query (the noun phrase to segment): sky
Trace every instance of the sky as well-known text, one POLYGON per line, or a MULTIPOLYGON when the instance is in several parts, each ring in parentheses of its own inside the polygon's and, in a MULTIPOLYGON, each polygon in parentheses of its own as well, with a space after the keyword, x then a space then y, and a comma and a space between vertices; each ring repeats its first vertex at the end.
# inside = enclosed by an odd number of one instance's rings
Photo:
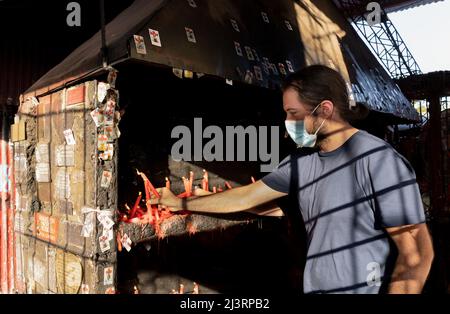
POLYGON ((425 73, 442 70, 450 70, 450 0, 443 0, 445 1, 425 5, 402 11, 389 14, 389 17, 397 29, 424 74, 425 73))

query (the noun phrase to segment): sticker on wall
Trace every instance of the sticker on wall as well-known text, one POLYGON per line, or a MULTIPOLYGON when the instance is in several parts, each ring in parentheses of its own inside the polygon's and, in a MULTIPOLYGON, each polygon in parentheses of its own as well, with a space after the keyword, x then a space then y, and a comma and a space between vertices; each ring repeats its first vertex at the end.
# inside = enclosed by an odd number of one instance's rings
POLYGON ((71 199, 70 179, 70 175, 65 168, 58 168, 56 179, 55 186, 56 197, 61 200, 71 199))
POLYGON ((96 126, 97 127, 98 127, 102 126, 104 121, 104 117, 102 113, 99 108, 97 108, 90 112, 90 114, 96 126))
POLYGON ((152 45, 160 47, 162 47, 162 45, 160 37, 159 31, 153 29, 149 29, 149 33, 152 45))
POLYGON ((174 75, 181 79, 183 78, 183 71, 182 69, 174 68, 173 67, 172 71, 174 75))
POLYGON ((63 131, 66 141, 67 145, 74 145, 76 144, 72 129, 66 129, 68 130, 64 130, 64 133, 63 131))
POLYGON ((288 30, 293 31, 293 29, 289 21, 287 20, 283 21, 285 22, 285 25, 288 30))
POLYGON ((192 8, 196 8, 197 6, 196 2, 194 1, 196 0, 187 0, 189 4, 192 8))
POLYGON ((36 177, 36 181, 42 183, 46 183, 50 182, 50 164, 48 163, 36 163, 35 173, 36 177))
POLYGON ((184 77, 189 79, 193 79, 194 74, 193 72, 188 70, 184 70, 184 77))
POLYGON ((147 53, 145 44, 144 37, 139 35, 133 35, 134 39, 135 46, 136 48, 136 52, 139 54, 146 55, 147 53))
POLYGON ((129 252, 131 250, 131 246, 132 242, 131 240, 126 233, 124 234, 123 235, 121 239, 122 246, 129 252))
POLYGON ((100 103, 104 103, 103 102, 107 94, 107 92, 110 88, 110 85, 106 83, 102 82, 100 82, 98 83, 97 94, 97 99, 100 103))
POLYGON ((80 258, 70 253, 65 253, 61 251, 58 251, 56 257, 56 273, 58 288, 58 292, 68 294, 74 294, 78 293, 81 286, 83 272, 81 263, 80 258))
POLYGON ((81 231, 81 236, 84 237, 91 237, 93 233, 95 220, 96 213, 94 212, 89 212, 88 214, 87 212, 85 219, 84 224, 81 231))
POLYGON ((98 221, 102 224, 103 228, 107 229, 111 229, 113 227, 114 223, 114 221, 110 218, 111 214, 111 212, 107 210, 103 210, 105 211, 100 211, 97 215, 97 217, 98 221))
POLYGON ((108 229, 103 228, 102 235, 105 236, 108 241, 110 241, 114 239, 114 232, 112 228, 108 229))
POLYGON ((292 63, 288 60, 286 60, 287 68, 288 66, 288 71, 292 73, 293 71, 294 73, 294 69, 292 63))
POLYGON ((237 20, 231 19, 230 20, 231 24, 233 28, 236 32, 240 32, 240 30, 237 22, 235 21, 237 20))
POLYGON ((286 75, 287 73, 285 67, 283 63, 278 63, 278 66, 280 70, 280 72, 282 75, 286 75))
POLYGON ((244 81, 249 84, 252 84, 254 75, 253 74, 250 70, 247 70, 245 76, 244 81))
POLYGON ((112 177, 112 173, 109 171, 103 171, 102 176, 101 183, 101 187, 104 188, 109 188, 111 181, 112 177))
POLYGON ((48 143, 45 143, 41 144, 37 144, 36 147, 36 162, 39 163, 49 163, 49 145, 48 143))
POLYGON ((266 75, 270 75, 269 69, 269 65, 270 63, 268 58, 267 57, 263 57, 262 67, 264 72, 265 72, 266 75))
POLYGON ((75 165, 75 160, 74 162, 75 156, 75 150, 73 145, 63 145, 65 144, 56 146, 55 155, 56 165, 60 167, 63 166, 70 167, 75 165))
POLYGON ((270 69, 271 69, 273 74, 279 76, 279 73, 277 68, 274 63, 270 63, 270 69))
POLYGON ((113 124, 114 121, 116 101, 112 98, 111 98, 107 100, 105 107, 103 111, 104 119, 104 123, 107 124, 113 124))
POLYGON ((99 151, 105 151, 109 148, 107 146, 108 144, 108 137, 104 134, 98 134, 97 147, 99 151))
POLYGON ((259 56, 256 50, 257 49, 252 49, 253 54, 257 62, 258 61, 259 63, 260 59, 259 56))
POLYGON ((108 121, 108 124, 103 127, 103 133, 106 137, 108 142, 113 142, 116 138, 116 134, 114 125, 112 121, 108 121))
POLYGON ((104 268, 103 284, 106 286, 107 285, 112 285, 114 280, 114 271, 112 266, 104 268))
POLYGON ((115 86, 116 81, 118 73, 118 71, 112 68, 110 68, 108 74, 107 81, 110 86, 110 87, 114 88, 115 86))
POLYGON ((115 145, 107 143, 109 144, 106 144, 106 150, 102 153, 99 154, 99 158, 104 161, 112 160, 114 153, 114 146, 115 145))
POLYGON ((246 46, 244 47, 247 55, 247 57, 250 61, 254 61, 255 59, 253 55, 252 49, 250 47, 246 46))
POLYGON ((262 18, 265 23, 270 23, 268 16, 266 12, 261 12, 261 14, 262 18))
POLYGON ((35 221, 34 232, 39 239, 53 243, 57 243, 59 228, 59 223, 58 219, 47 214, 41 213, 35 213, 34 219, 35 221))
POLYGON ((99 238, 99 243, 101 252, 104 253, 110 250, 110 242, 108 241, 106 236, 102 235, 99 238))
POLYGON ((239 43, 235 41, 234 43, 236 52, 237 55, 243 57, 243 54, 240 43, 239 43))
POLYGON ((263 79, 261 67, 257 66, 254 66, 255 75, 257 80, 262 81, 263 79))
POLYGON ((194 43, 196 43, 196 38, 194 32, 191 28, 185 27, 185 29, 188 41, 194 43))

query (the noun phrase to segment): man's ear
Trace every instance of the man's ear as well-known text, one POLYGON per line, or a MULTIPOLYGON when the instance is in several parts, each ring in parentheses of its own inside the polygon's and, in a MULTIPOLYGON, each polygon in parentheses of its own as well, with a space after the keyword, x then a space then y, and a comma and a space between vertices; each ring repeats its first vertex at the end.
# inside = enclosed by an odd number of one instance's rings
POLYGON ((320 110, 321 108, 321 115, 326 118, 330 118, 332 115, 334 109, 334 105, 331 101, 327 100, 323 101, 320 110))

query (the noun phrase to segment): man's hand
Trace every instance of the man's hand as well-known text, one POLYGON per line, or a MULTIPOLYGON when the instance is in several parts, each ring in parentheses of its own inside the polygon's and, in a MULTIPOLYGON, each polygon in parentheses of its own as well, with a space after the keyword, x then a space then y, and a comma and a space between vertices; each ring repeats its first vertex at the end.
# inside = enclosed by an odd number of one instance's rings
POLYGON ((398 249, 398 255, 397 260, 389 287, 389 293, 397 294, 410 293, 416 294, 421 292, 431 267, 432 260, 434 255, 431 238, 428 231, 426 224, 422 224, 402 226, 398 227, 388 228, 386 230, 394 241, 398 249))
POLYGON ((172 211, 179 211, 183 209, 181 207, 182 203, 182 199, 177 197, 170 189, 164 187, 162 188, 158 188, 156 189, 160 196, 160 198, 156 198, 153 194, 151 197, 150 204, 155 205, 160 205, 163 207, 167 207, 172 211))

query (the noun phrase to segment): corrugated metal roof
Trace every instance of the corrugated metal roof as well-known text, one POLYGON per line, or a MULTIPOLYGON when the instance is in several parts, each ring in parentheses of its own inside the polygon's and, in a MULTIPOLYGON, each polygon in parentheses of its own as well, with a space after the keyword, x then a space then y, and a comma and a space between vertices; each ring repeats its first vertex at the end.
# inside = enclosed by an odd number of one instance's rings
POLYGON ((417 0, 413 1, 403 1, 397 5, 393 5, 392 7, 388 7, 385 9, 387 13, 389 13, 401 11, 429 4, 438 2, 442 2, 444 0, 417 0))
MULTIPOLYGON (((432 3, 443 1, 444 0, 379 0, 378 3, 380 3, 384 10, 388 13, 390 13, 405 10, 432 3)), ((351 15, 363 15, 366 11, 366 7, 369 2, 373 2, 373 0, 333 0, 337 7, 342 10, 351 15)))

